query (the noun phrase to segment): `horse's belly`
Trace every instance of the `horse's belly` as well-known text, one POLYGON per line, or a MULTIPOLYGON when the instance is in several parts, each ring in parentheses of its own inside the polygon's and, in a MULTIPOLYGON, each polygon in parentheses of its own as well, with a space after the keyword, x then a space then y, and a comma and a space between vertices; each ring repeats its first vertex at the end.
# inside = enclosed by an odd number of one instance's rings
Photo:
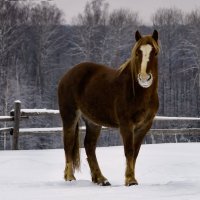
POLYGON ((100 126, 111 127, 118 127, 118 124, 116 119, 115 118, 114 114, 112 115, 111 113, 105 112, 105 110, 97 108, 94 110, 87 108, 89 109, 82 108, 84 109, 81 109, 82 114, 88 119, 94 123, 100 125, 100 126))

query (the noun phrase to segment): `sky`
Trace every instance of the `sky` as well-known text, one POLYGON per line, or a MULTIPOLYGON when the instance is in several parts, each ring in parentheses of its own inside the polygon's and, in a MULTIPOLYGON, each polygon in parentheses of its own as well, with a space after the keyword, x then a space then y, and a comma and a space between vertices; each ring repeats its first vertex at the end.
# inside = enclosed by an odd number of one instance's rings
POLYGON ((63 149, 51 150, 5 151, 0 151, 0 196, 1 200, 81 200, 159 200, 200 200, 200 161, 199 157, 200 147, 199 143, 180 143, 178 144, 166 144, 142 145, 137 161, 136 168, 136 177, 139 183, 139 186, 125 187, 124 184, 125 160, 123 146, 115 147, 97 148, 97 156, 102 172, 108 179, 112 186, 105 187, 99 186, 91 182, 90 172, 86 158, 84 149, 81 149, 81 171, 74 173, 78 181, 65 182, 63 177, 65 158, 63 149))
MULTIPOLYGON (((151 24, 151 17, 153 13, 160 8, 167 7, 167 8, 171 8, 175 7, 181 9, 185 12, 188 12, 197 8, 199 8, 200 10, 200 0, 106 0, 106 2, 108 2, 110 6, 110 11, 114 10, 112 9, 127 8, 131 10, 136 11, 137 11, 144 24, 149 25, 151 24)), ((65 15, 66 23, 71 23, 73 17, 78 15, 76 14, 83 12, 85 5, 88 0, 51 0, 51 2, 53 2, 63 11, 65 15)))

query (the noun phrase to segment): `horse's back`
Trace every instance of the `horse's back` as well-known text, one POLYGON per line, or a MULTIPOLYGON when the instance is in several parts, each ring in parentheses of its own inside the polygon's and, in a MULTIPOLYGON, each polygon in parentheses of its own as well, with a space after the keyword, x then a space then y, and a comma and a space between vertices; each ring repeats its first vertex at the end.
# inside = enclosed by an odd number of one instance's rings
POLYGON ((77 65, 76 65, 69 70, 67 72, 62 78, 60 82, 60 84, 66 84, 64 85, 71 84, 75 85, 81 82, 83 82, 83 79, 88 81, 95 76, 98 76, 98 74, 105 73, 107 74, 108 73, 114 72, 114 70, 106 66, 100 64, 96 64, 91 62, 84 62, 77 65))

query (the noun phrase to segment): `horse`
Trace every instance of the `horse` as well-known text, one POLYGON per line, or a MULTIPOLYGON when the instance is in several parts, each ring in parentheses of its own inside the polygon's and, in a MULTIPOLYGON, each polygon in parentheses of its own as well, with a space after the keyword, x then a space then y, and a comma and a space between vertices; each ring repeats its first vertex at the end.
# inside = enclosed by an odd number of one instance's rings
POLYGON ((79 142, 79 119, 83 116, 86 126, 86 134, 84 140, 84 146, 86 151, 87 159, 90 168, 92 181, 99 185, 106 186, 111 185, 107 178, 103 176, 97 161, 95 150, 98 137, 102 126, 118 128, 123 142, 126 161, 125 178, 125 186, 137 185, 138 183, 135 177, 135 166, 137 157, 144 137, 152 125, 153 120, 157 112, 159 106, 158 91, 158 56, 159 50, 158 33, 155 29, 151 35, 141 35, 139 31, 135 31, 135 44, 132 49, 130 58, 126 62, 116 69, 103 65, 90 62, 83 62, 69 69, 60 80, 58 86, 58 101, 60 113, 63 125, 63 139, 66 162, 64 173, 64 177, 66 181, 76 180, 74 175, 75 171, 79 169, 80 165, 79 142))

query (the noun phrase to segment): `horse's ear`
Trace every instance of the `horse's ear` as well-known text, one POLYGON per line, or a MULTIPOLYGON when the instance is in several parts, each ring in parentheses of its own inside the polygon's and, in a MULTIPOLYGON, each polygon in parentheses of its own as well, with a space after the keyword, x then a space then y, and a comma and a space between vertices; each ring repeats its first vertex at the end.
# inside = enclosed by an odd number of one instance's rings
POLYGON ((158 39, 158 31, 156 30, 155 29, 152 35, 152 37, 157 43, 158 39))
POLYGON ((137 30, 135 34, 135 37, 136 41, 137 41, 142 38, 142 37, 138 30, 137 30))

